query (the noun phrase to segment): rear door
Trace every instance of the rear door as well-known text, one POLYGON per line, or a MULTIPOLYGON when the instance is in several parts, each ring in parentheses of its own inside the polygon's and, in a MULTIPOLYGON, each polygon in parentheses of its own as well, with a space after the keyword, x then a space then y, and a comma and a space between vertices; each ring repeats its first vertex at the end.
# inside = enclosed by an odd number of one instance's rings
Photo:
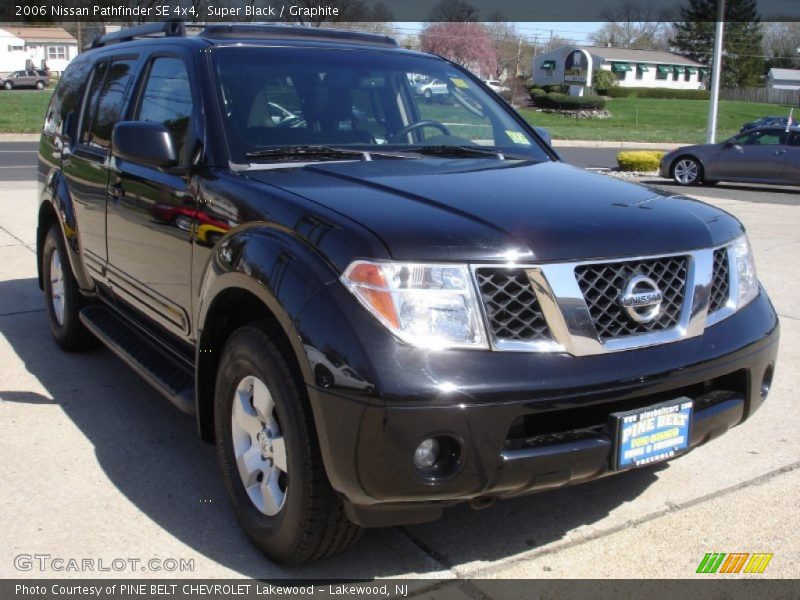
POLYGON ((93 68, 83 103, 83 110, 76 130, 78 134, 64 151, 62 157, 62 171, 68 182, 79 227, 78 236, 86 267, 97 281, 104 281, 107 257, 106 240, 106 204, 110 158, 111 130, 118 119, 129 92, 137 60, 135 56, 100 60, 93 68))
POLYGON ((170 332, 181 337, 189 336, 191 300, 190 284, 192 247, 191 236, 199 217, 195 199, 188 187, 186 172, 196 140, 194 129, 199 103, 195 93, 193 57, 190 52, 174 48, 163 52, 156 51, 146 59, 140 83, 128 120, 163 123, 171 133, 180 161, 178 169, 162 169, 115 158, 109 184, 108 237, 109 281, 116 294, 170 332))
POLYGON ((734 145, 723 147, 719 155, 719 167, 718 171, 720 179, 743 180, 747 179, 758 180, 772 180, 782 178, 786 158, 788 133, 784 130, 776 128, 763 129, 751 130, 736 137, 734 145))

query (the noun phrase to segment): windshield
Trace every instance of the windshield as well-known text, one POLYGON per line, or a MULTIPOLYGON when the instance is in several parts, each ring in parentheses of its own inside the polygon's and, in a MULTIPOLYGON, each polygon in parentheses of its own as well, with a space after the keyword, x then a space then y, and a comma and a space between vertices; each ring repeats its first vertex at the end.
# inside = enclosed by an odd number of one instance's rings
POLYGON ((411 153, 434 149, 445 156, 450 148, 458 149, 457 157, 482 155, 464 151, 472 148, 530 160, 548 160, 548 153, 494 98, 479 88, 474 79, 440 59, 381 51, 308 48, 265 48, 240 46, 214 48, 212 55, 231 160, 236 163, 269 162, 279 148, 308 146, 357 150, 366 152, 411 153))

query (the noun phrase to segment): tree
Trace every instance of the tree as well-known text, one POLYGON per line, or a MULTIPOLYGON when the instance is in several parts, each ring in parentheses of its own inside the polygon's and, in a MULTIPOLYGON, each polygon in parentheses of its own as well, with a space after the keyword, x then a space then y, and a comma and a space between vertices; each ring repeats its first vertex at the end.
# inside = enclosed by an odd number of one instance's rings
POLYGON ((590 38, 595 44, 623 48, 650 49, 665 49, 669 43, 664 34, 667 21, 670 17, 669 11, 663 8, 655 8, 648 1, 622 0, 616 7, 604 10, 601 14, 608 21, 600 29, 592 34, 590 38))
POLYGON ((610 88, 618 85, 618 78, 613 72, 600 69, 598 69, 593 72, 592 79, 592 86, 596 92, 600 93, 607 92, 610 88))
POLYGON ((428 24, 420 33, 420 46, 423 51, 439 55, 480 74, 486 76, 496 73, 498 65, 498 58, 490 36, 485 28, 478 22, 442 22, 428 24))
MULTIPOLYGON (((762 85, 762 78, 765 72, 765 60, 763 55, 761 22, 756 7, 756 0, 726 0, 724 18, 725 22, 723 67, 721 73, 721 86, 726 87, 752 87, 762 85)), ((701 63, 710 65, 713 57, 714 29, 714 22, 716 15, 716 0, 689 0, 688 7, 681 8, 680 15, 682 20, 673 24, 673 38, 671 42, 677 52, 701 63)))
POLYGON ((486 22, 484 26, 492 41, 498 60, 496 76, 501 76, 504 72, 511 76, 520 76, 529 75, 533 56, 533 45, 526 40, 517 30, 514 24, 492 19, 494 22, 486 22))
POLYGON ((765 28, 764 43, 765 53, 767 57, 768 68, 800 68, 800 31, 800 23, 794 22, 782 22, 780 23, 768 23, 765 28))

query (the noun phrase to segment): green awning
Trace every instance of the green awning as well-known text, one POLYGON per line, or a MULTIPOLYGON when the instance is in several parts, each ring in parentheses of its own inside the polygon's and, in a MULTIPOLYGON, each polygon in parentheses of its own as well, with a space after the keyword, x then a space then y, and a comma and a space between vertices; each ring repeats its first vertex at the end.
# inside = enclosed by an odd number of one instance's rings
POLYGON ((679 75, 683 74, 684 70, 684 67, 677 66, 673 66, 673 71, 675 75, 679 75))
POLYGON ((699 68, 699 75, 704 78, 706 77, 709 71, 709 69, 707 68, 699 68))
POLYGON ((638 72, 648 72, 649 70, 648 66, 645 64, 637 64, 636 67, 638 72))
POLYGON ((690 66, 689 66, 685 68, 687 73, 692 74, 693 74, 697 72, 697 68, 690 66))
POLYGON ((666 75, 669 74, 670 70, 671 70, 669 66, 665 65, 657 65, 657 70, 658 74, 662 75, 666 75))
POLYGON ((612 72, 626 72, 631 71, 631 67, 629 63, 625 62, 615 62, 611 63, 612 72))
POLYGON ((541 68, 547 70, 551 70, 555 69, 555 61, 553 60, 547 60, 542 63, 542 64, 541 68))

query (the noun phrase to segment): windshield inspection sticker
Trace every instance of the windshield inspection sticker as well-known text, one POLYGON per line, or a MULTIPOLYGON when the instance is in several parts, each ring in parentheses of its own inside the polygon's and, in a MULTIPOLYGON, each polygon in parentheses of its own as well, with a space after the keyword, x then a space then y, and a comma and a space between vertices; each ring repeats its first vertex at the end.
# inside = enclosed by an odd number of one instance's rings
POLYGON ((459 88, 466 89, 470 88, 466 81, 460 78, 455 77, 451 77, 450 80, 459 88))
POLYGON ((530 142, 524 134, 518 131, 506 130, 505 132, 514 144, 530 145, 530 142))

